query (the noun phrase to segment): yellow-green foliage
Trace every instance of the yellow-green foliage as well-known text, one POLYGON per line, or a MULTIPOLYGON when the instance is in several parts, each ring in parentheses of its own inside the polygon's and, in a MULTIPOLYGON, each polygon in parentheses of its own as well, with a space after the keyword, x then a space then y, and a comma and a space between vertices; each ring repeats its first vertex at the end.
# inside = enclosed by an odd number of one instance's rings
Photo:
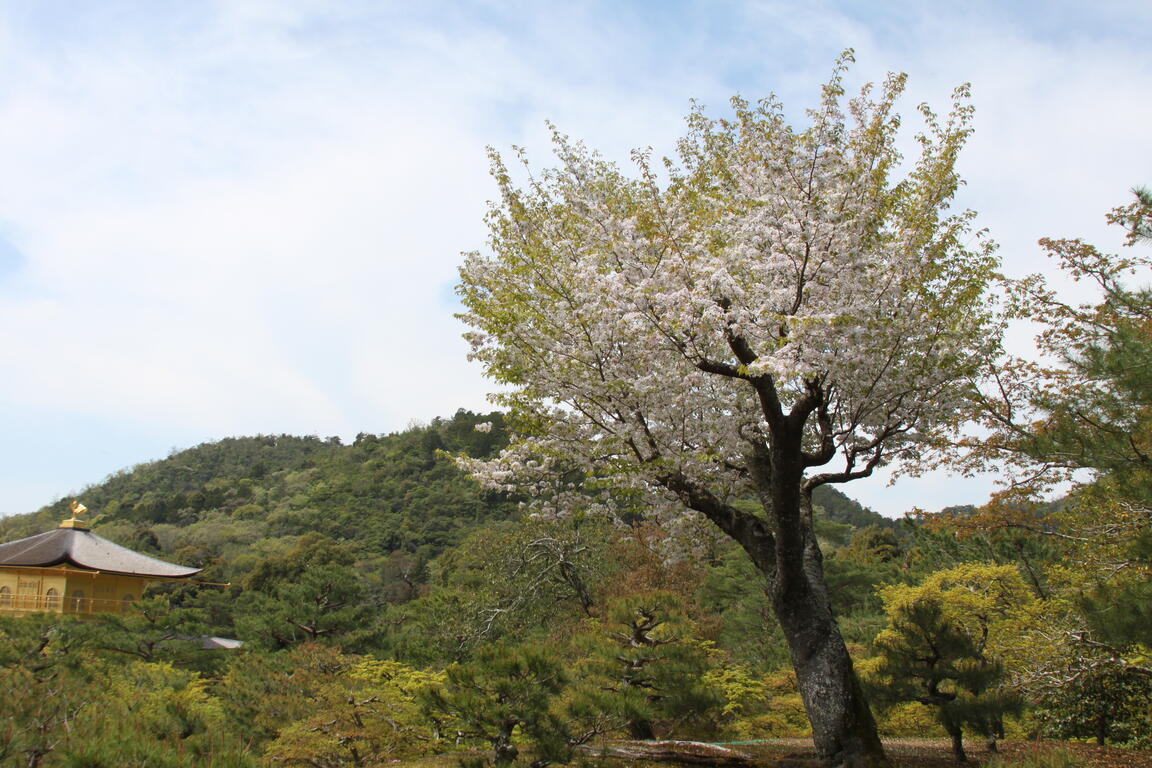
POLYGON ((150 731, 159 739, 178 734, 187 739, 197 735, 219 732, 223 727, 224 715, 218 701, 209 696, 206 683, 197 673, 177 668, 166 662, 133 663, 111 676, 109 687, 90 716, 100 715, 111 721, 123 721, 132 723, 136 729, 150 731))
MULTIPOLYGON (((918 602, 935 602, 940 604, 948 620, 976 640, 985 653, 998 659, 1010 674, 1032 662, 1043 644, 1036 630, 1041 620, 1041 604, 1012 565, 969 563, 930 574, 919 585, 892 585, 879 590, 889 617, 898 615, 918 602)), ((898 631, 891 625, 877 636, 875 643, 881 647, 898 639, 898 631)))
POLYGON ((917 702, 905 702, 885 709, 879 712, 877 717, 878 727, 882 736, 889 737, 909 737, 930 735, 934 736, 938 735, 939 727, 939 722, 933 709, 917 702))
POLYGON ((966 726, 991 738, 1003 731, 1004 716, 1020 711, 1020 697, 1007 685, 1013 673, 1023 670, 1042 644, 1037 631, 1040 604, 1013 566, 971 563, 929 574, 919 585, 892 585, 880 591, 890 623, 874 640, 879 655, 858 665, 862 678, 877 690, 879 702, 890 704, 880 719, 881 729, 892 735, 916 735, 934 732, 933 719, 956 737, 966 726))
POLYGON ((307 765, 325 768, 345 765, 368 766, 384 765, 393 760, 427 753, 432 737, 427 719, 421 713, 417 698, 422 692, 443 685, 444 674, 415 669, 393 661, 366 660, 344 655, 321 676, 313 679, 308 693, 308 714, 286 725, 265 750, 264 759, 268 765, 307 765))
POLYGON ((103 671, 99 693, 73 722, 67 742, 60 745, 49 762, 58 757, 63 765, 83 765, 92 768, 111 768, 124 765, 147 765, 159 768, 189 768, 193 766, 255 766, 241 735, 229 729, 222 707, 208 692, 206 684, 198 673, 174 667, 166 662, 133 662, 103 671))
POLYGON ((790 670, 778 670, 765 678, 755 677, 747 667, 737 664, 730 664, 709 671, 705 676, 705 682, 723 693, 725 703, 721 710, 721 721, 727 735, 735 739, 746 740, 766 738, 805 737, 812 733, 796 683, 795 673, 790 670))
POLYGON ((757 736, 750 731, 755 730, 754 721, 768 713, 769 691, 766 682, 758 676, 753 675, 746 666, 738 664, 728 664, 723 666, 714 667, 704 674, 703 681, 709 686, 721 692, 724 702, 720 711, 720 720, 727 733, 737 739, 749 739, 757 736))
POLYGON ((125 654, 100 653, 100 644, 110 637, 97 625, 43 614, 0 621, 0 758, 1 765, 80 766, 95 768, 147 765, 153 768, 238 767, 255 764, 245 752, 245 742, 229 725, 222 709, 208 692, 200 673, 161 661, 142 661, 125 654))

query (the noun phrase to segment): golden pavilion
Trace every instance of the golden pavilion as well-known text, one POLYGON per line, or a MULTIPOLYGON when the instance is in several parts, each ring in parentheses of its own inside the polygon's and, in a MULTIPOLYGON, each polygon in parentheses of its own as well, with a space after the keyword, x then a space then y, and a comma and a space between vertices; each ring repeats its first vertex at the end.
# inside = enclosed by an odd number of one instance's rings
POLYGON ((71 506, 73 516, 51 531, 0 545, 0 615, 21 615, 39 611, 71 614, 124 613, 139 599, 148 583, 188 579, 202 570, 173 564, 125 548, 92 533, 79 518, 87 509, 74 501, 71 506))

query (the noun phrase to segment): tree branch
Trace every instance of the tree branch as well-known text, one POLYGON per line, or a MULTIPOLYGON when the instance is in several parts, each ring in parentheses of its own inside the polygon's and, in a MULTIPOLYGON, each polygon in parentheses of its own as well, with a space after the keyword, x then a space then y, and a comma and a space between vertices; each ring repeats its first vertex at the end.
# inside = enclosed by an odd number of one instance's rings
POLYGON ((774 536, 768 525, 763 519, 724 503, 710 491, 692 482, 680 470, 656 478, 658 483, 676 495, 678 499, 688 507, 702 514, 742 546, 763 573, 770 574, 775 573, 775 559, 774 536))

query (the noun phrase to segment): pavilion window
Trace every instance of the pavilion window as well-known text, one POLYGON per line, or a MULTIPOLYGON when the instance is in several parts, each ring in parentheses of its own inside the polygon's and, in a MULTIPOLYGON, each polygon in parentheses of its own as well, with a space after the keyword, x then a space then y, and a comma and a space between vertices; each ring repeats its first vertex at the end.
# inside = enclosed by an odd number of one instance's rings
POLYGON ((40 601, 40 583, 39 579, 30 579, 18 578, 17 592, 19 599, 19 603, 18 607, 25 610, 38 610, 40 601))

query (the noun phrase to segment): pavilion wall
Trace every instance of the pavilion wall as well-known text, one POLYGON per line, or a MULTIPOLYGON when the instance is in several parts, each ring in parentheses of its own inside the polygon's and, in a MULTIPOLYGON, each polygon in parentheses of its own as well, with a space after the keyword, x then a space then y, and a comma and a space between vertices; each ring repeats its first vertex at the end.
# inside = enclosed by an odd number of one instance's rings
POLYGON ((40 611, 86 615, 101 613, 125 613, 135 601, 139 600, 150 579, 76 569, 68 566, 54 566, 46 568, 0 568, 0 615, 16 616, 40 611))

